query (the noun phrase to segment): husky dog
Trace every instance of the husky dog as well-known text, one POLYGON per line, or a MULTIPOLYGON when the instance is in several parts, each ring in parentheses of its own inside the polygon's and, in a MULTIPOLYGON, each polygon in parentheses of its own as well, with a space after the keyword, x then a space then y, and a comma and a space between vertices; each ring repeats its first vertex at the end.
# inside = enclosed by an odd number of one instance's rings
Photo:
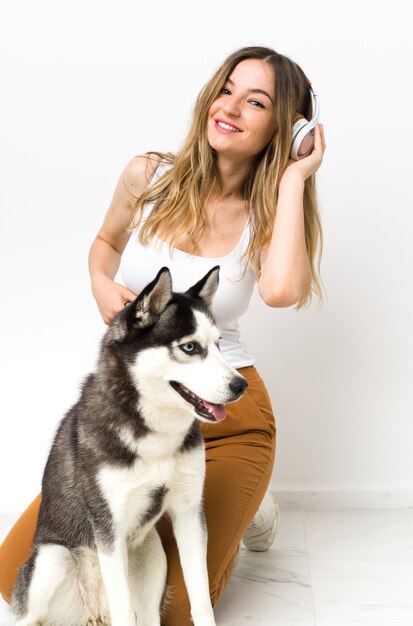
POLYGON ((31 555, 19 571, 11 603, 21 626, 98 626, 159 626, 171 590, 167 585, 167 559, 155 524, 166 511, 171 516, 195 626, 215 626, 215 620, 210 600, 206 556, 207 532, 202 503, 205 468, 205 450, 198 420, 211 423, 225 419, 224 403, 237 401, 247 388, 247 381, 222 358, 218 346, 219 333, 211 312, 211 304, 218 285, 219 266, 215 266, 200 281, 183 293, 173 293, 170 271, 164 266, 137 298, 116 315, 102 339, 96 371, 84 380, 79 401, 66 413, 59 426, 43 474, 41 506, 31 555))

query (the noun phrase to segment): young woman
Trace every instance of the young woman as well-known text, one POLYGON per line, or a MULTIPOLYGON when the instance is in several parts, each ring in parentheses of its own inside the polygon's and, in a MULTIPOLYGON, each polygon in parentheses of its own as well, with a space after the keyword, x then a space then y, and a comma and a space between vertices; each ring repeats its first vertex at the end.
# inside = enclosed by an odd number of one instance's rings
MULTIPOLYGON (((263 302, 272 307, 296 306, 296 311, 310 304, 312 290, 323 300, 320 282, 314 266, 316 250, 320 243, 319 270, 323 240, 315 187, 315 173, 321 164, 325 148, 322 125, 315 127, 314 147, 309 155, 296 161, 290 158, 293 123, 302 116, 310 120, 313 113, 308 79, 296 63, 270 48, 248 47, 236 51, 228 57, 198 95, 188 136, 178 154, 151 152, 132 158, 123 169, 101 228, 90 249, 89 262, 92 291, 105 324, 149 283, 164 264, 170 268, 174 291, 184 291, 215 265, 220 265, 219 285, 212 309, 221 334, 220 346, 223 356, 247 379, 249 386, 240 401, 227 405, 227 419, 217 424, 200 423, 206 446, 206 470, 204 505, 208 531, 208 567, 211 599, 214 607, 228 583, 238 556, 241 538, 250 549, 265 550, 272 544, 276 521, 274 503, 266 492, 274 465, 276 434, 275 419, 266 387, 254 365, 254 357, 246 352, 238 331, 238 318, 246 311, 255 282, 263 302), (125 286, 113 281, 119 268, 125 286)), ((8 602, 19 566, 28 558, 40 504, 40 494, 15 524, 0 549, 0 592, 8 602)), ((156 524, 168 557, 168 584, 172 585, 173 597, 161 623, 165 626, 191 626, 189 603, 170 520, 166 515, 156 524)))

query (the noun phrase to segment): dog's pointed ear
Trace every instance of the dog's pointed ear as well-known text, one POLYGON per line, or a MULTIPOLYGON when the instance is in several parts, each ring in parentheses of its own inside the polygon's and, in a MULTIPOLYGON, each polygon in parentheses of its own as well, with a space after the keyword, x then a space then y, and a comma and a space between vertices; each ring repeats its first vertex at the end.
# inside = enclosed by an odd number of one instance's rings
POLYGON ((172 281, 169 269, 166 266, 161 268, 156 277, 152 282, 147 285, 132 305, 134 309, 134 323, 141 327, 146 327, 152 325, 166 308, 172 296, 172 281))
POLYGON ((186 293, 193 297, 201 298, 207 305, 210 309, 212 306, 212 302, 219 284, 219 275, 220 265, 213 267, 203 278, 194 285, 188 289, 186 293))

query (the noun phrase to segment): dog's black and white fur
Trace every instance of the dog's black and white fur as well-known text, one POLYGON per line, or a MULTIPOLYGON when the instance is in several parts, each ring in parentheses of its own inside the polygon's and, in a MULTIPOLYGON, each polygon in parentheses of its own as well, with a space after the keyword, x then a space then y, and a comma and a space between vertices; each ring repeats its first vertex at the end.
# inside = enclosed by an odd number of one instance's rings
POLYGON ((170 272, 165 266, 134 301, 117 314, 103 337, 96 371, 85 379, 79 401, 67 412, 60 424, 49 455, 42 482, 42 500, 32 553, 19 572, 11 600, 20 626, 98 626, 160 626, 162 613, 168 603, 167 559, 155 524, 166 511, 171 517, 191 606, 191 614, 195 626, 215 626, 215 621, 210 600, 206 556, 207 534, 202 502, 205 467, 205 451, 198 420, 212 423, 225 417, 224 403, 236 401, 246 389, 247 381, 221 357, 218 346, 219 332, 211 313, 211 303, 217 287, 219 269, 217 265, 185 293, 173 293, 170 272))

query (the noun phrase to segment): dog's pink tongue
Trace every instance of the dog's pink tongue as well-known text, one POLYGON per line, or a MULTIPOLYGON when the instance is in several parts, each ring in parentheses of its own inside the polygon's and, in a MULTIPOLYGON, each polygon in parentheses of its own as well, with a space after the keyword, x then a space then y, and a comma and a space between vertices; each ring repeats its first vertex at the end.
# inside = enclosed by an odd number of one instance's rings
POLYGON ((212 404, 205 400, 203 400, 203 404, 205 405, 207 409, 212 409, 213 414, 216 420, 218 421, 222 421, 226 417, 225 406, 222 404, 212 404))

